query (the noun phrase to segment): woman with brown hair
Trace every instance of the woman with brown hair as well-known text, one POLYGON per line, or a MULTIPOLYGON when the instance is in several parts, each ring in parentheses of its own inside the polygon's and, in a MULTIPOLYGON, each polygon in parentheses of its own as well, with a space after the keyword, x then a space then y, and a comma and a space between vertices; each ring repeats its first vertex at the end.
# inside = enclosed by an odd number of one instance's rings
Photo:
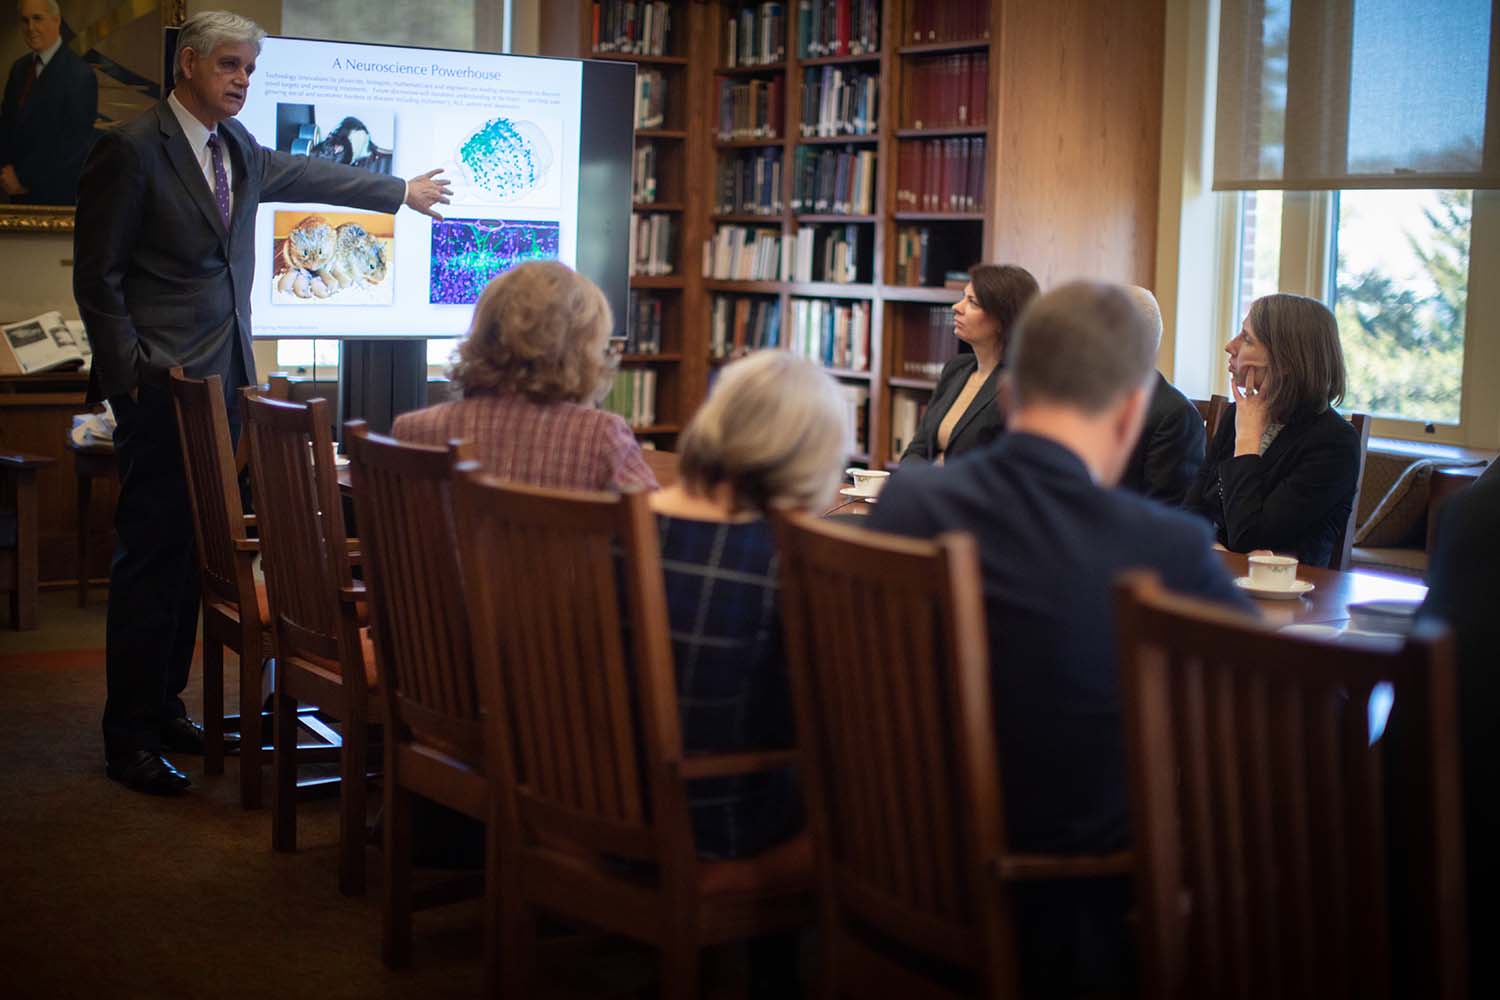
POLYGON ((1184 507, 1214 521, 1219 542, 1236 553, 1265 548, 1295 555, 1300 561, 1318 566, 1330 566, 1337 555, 1356 491, 1360 454, 1359 434, 1333 407, 1344 398, 1345 366, 1336 320, 1327 307, 1314 299, 1288 294, 1273 294, 1254 301, 1239 333, 1226 344, 1234 402, 1222 419, 1184 507))
POLYGON ((900 461, 919 460, 938 464, 991 441, 1005 427, 995 392, 1010 332, 1025 305, 1038 294, 1039 288, 1034 276, 1017 265, 984 265, 974 267, 961 300, 954 304, 955 336, 973 349, 959 355, 944 365, 926 411, 900 461))
POLYGON ((603 293, 589 280, 558 262, 526 262, 491 280, 477 302, 468 336, 461 343, 449 377, 462 390, 462 398, 399 416, 392 427, 392 436, 417 443, 443 445, 454 439, 466 440, 488 473, 507 480, 551 488, 591 490, 656 489, 657 483, 632 432, 621 417, 594 407, 610 386, 616 368, 607 348, 613 315, 603 293))

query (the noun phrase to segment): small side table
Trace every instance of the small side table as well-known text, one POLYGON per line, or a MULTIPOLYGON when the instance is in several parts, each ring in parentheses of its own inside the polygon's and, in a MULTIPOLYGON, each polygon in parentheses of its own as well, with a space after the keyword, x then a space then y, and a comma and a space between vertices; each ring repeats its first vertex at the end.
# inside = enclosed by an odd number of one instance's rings
POLYGON ((115 478, 118 474, 115 452, 112 444, 102 443, 83 446, 75 444, 69 439, 68 447, 74 458, 77 496, 76 547, 77 604, 81 608, 87 606, 89 585, 88 566, 88 544, 92 485, 95 478, 115 478))

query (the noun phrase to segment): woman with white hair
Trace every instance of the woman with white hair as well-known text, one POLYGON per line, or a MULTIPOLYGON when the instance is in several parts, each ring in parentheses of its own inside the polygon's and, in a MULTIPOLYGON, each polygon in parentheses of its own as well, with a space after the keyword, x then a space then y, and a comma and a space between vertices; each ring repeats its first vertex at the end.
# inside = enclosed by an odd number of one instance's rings
MULTIPOLYGON (((777 598, 777 564, 773 533, 764 516, 773 506, 819 511, 833 499, 850 441, 847 408, 835 381, 813 363, 780 350, 758 352, 726 367, 705 404, 694 417, 680 439, 681 482, 652 496, 659 527, 685 752, 727 752, 791 745, 793 732, 777 598)), ((692 782, 687 788, 699 856, 722 859, 752 856, 792 836, 803 826, 800 804, 790 772, 777 772, 692 782)))

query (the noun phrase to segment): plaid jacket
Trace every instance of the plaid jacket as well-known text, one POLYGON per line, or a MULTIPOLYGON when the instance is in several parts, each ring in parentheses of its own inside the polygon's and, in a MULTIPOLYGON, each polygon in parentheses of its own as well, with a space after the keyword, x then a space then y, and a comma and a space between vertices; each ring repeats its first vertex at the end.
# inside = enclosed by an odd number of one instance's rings
POLYGON ((468 441, 474 456, 490 475, 524 484, 559 489, 595 490, 656 489, 658 484, 626 422, 618 415, 568 402, 536 403, 515 394, 471 396, 400 415, 391 429, 394 437, 420 444, 443 445, 454 439, 468 441))

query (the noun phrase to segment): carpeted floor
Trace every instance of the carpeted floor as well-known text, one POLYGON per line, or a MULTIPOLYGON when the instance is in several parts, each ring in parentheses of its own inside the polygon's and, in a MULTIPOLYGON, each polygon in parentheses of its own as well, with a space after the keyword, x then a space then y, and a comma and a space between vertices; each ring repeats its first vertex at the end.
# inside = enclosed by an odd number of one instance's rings
MULTIPOLYGON (((298 853, 278 854, 270 850, 269 811, 245 812, 237 804, 238 760, 231 758, 222 777, 206 778, 199 758, 173 758, 195 783, 183 799, 162 800, 133 793, 104 778, 99 726, 104 694, 102 601, 81 612, 71 607, 72 592, 44 593, 40 633, 0 632, 0 851, 0 998, 192 998, 201 997, 291 998, 470 997, 480 993, 481 909, 477 900, 417 915, 413 968, 398 974, 385 970, 379 959, 380 854, 370 849, 370 894, 356 900, 336 891, 337 799, 330 798, 301 806, 298 853)), ((593 997, 651 995, 655 966, 648 952, 600 940, 549 944, 543 954, 548 996, 593 997)), ((743 967, 734 954, 710 958, 710 994, 743 995, 743 967)), ((196 670, 186 699, 195 718, 201 709, 196 670)), ((236 704, 233 668, 225 664, 229 703, 236 704)))

